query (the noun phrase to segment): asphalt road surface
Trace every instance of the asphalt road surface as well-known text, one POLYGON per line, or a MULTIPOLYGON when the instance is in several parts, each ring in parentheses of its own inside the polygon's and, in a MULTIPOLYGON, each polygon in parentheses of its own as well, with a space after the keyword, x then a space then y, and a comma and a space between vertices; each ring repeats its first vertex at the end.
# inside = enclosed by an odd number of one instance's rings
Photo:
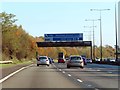
POLYGON ((90 64, 86 65, 84 69, 78 68, 80 67, 75 67, 68 69, 67 70, 66 64, 59 63, 55 63, 49 66, 41 66, 37 67, 36 64, 34 64, 19 72, 14 75, 8 79, 3 82, 2 83, 2 88, 94 88, 94 90, 103 90, 100 88, 112 88, 119 88, 119 83, 120 77, 118 73, 119 69, 120 66, 105 65, 99 64, 90 64))

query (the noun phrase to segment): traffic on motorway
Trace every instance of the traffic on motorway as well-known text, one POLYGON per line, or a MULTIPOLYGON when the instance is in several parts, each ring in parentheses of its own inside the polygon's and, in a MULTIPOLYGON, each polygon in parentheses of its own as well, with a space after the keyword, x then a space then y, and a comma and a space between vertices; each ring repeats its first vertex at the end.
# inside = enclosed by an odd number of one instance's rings
POLYGON ((91 65, 91 62, 87 63, 87 65, 84 65, 84 62, 81 56, 77 55, 71 55, 70 54, 69 59, 64 59, 65 61, 65 63, 58 63, 58 60, 52 59, 52 62, 49 56, 39 56, 38 60, 37 58, 35 65, 34 63, 29 66, 25 67, 21 69, 16 72, 11 73, 5 81, 4 79, 0 82, 2 82, 2 87, 5 88, 78 88, 90 90, 103 90, 104 88, 115 90, 119 87, 119 81, 118 66, 112 65, 98 64, 92 63, 91 65), (36 64, 37 62, 37 66, 36 64))
MULTIPOLYGON (((84 65, 87 65, 89 63, 90 64, 94 63, 103 64, 109 64, 116 65, 120 65, 120 60, 119 58, 117 62, 114 58, 103 58, 102 60, 99 58, 95 58, 95 60, 89 59, 91 58, 86 58, 86 56, 84 55, 72 55, 66 57, 66 59, 63 52, 59 52, 58 54, 58 58, 56 59, 55 60, 57 60, 58 63, 67 63, 67 68, 74 67, 79 67, 84 68, 84 65)), ((41 65, 45 65, 50 66, 48 65, 54 63, 54 60, 53 58, 46 56, 38 56, 37 59, 37 66, 41 65)))
POLYGON ((120 26, 119 19, 118 21, 120 15, 119 10, 120 6, 120 2, 105 3, 101 2, 97 3, 97 2, 94 3, 89 0, 87 0, 89 3, 82 2, 78 0, 67 0, 64 2, 61 0, 39 0, 41 1, 32 0, 36 3, 23 2, 21 3, 11 2, 7 2, 4 0, 2 0, 2 8, 0 14, 1 31, 2 35, 0 35, 1 41, 0 45, 2 53, 0 53, 0 88, 0 90, 2 86, 2 90, 7 90, 11 89, 12 90, 16 89, 19 90, 19 88, 24 90, 45 89, 52 89, 52 90, 57 88, 64 89, 75 90, 73 89, 80 88, 76 90, 120 90, 119 82, 120 80, 119 70, 120 66, 120 36, 118 39, 120 29, 119 24, 120 26), (84 28, 92 28, 89 31, 84 28), (90 21, 90 23, 86 22, 83 21, 90 21), (92 25, 90 24, 92 20, 92 25))

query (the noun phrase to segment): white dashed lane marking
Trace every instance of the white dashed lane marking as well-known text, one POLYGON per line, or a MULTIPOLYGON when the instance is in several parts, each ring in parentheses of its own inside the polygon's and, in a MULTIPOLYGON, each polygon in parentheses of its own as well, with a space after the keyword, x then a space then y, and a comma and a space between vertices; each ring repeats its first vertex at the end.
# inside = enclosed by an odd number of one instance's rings
POLYGON ((100 71, 102 70, 98 70, 96 71, 100 71))
POLYGON ((64 73, 65 73, 65 71, 61 72, 64 73))
POLYGON ((76 80, 79 82, 84 82, 82 80, 78 79, 76 80))
POLYGON ((70 76, 72 75, 68 74, 69 77, 72 77, 70 76))
POLYGON ((55 64, 52 65, 57 68, 55 64))

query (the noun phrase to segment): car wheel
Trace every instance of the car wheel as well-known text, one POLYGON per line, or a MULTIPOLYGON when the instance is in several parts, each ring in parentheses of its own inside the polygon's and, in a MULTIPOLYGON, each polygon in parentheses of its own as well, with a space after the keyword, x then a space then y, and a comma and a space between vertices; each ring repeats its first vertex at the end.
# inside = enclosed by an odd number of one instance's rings
POLYGON ((48 64, 47 66, 49 66, 48 64))
POLYGON ((39 66, 39 64, 36 65, 39 66))
POLYGON ((80 68, 83 69, 85 67, 81 66, 80 68))

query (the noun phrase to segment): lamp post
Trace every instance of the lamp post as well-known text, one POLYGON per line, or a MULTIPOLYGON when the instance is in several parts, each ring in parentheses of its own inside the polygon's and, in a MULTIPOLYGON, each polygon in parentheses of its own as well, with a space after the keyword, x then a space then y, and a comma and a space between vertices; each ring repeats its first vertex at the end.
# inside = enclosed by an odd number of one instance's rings
MULTIPOLYGON (((90 34, 89 35, 85 35, 83 36, 87 36, 89 41, 91 41, 91 31, 84 31, 86 34, 86 32, 90 34)), ((86 26, 83 27, 86 28, 86 26)))
POLYGON ((100 13, 100 20, 99 18, 100 22, 100 59, 101 57, 100 61, 102 61, 102 26, 101 22, 102 22, 101 16, 101 12, 104 11, 111 10, 109 9, 89 9, 92 11, 99 11, 100 13))
POLYGON ((117 37, 117 21, 116 8, 116 2, 115 5, 115 29, 116 41, 116 46, 115 44, 116 48, 115 46, 116 50, 116 62, 118 59, 118 50, 117 37))
POLYGON ((98 21, 98 19, 94 20, 96 19, 87 19, 84 21, 92 21, 93 23, 93 27, 92 25, 93 29, 93 60, 95 60, 95 40, 94 31, 94 27, 97 27, 95 26, 94 25, 94 21, 98 21))
MULTIPOLYGON (((91 45, 91 50, 90 50, 90 57, 91 57, 91 61, 93 57, 92 57, 92 53, 94 52, 92 51, 92 45, 91 45)), ((89 32, 90 34, 89 37, 90 37, 90 39, 89 39, 92 42, 92 40, 91 40, 91 31, 84 31, 84 32, 89 32)), ((84 28, 91 28, 91 26, 84 26, 84 28)), ((87 36, 87 35, 86 35, 87 36)), ((91 44, 92 44, 92 43, 91 44)))

